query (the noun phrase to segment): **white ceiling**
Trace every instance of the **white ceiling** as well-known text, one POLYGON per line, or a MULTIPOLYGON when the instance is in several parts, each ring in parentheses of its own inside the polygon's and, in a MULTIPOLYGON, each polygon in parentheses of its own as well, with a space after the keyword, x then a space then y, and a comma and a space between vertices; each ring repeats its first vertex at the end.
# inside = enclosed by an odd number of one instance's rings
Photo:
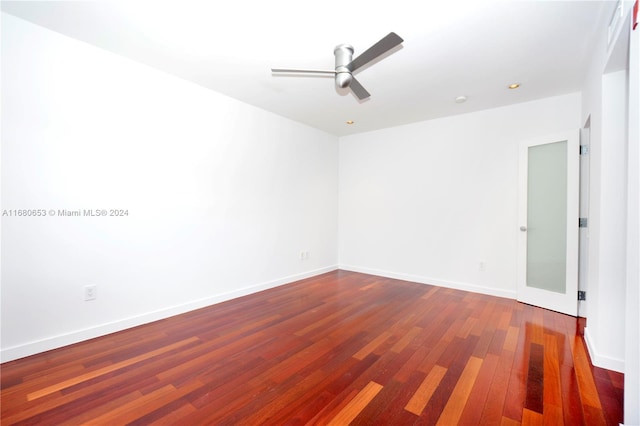
POLYGON ((175 1, 2 1, 2 11, 162 70, 261 108, 340 136, 568 93, 580 90, 597 25, 615 10, 615 1, 396 0, 387 2, 325 0, 309 2, 297 0, 175 1), (333 47, 347 42, 355 47, 354 57, 393 30, 404 39, 403 46, 372 65, 357 71, 357 78, 373 96, 362 103, 347 89, 337 89, 331 77, 273 76, 270 67, 334 69, 333 47), (469 97, 464 105, 453 102, 459 94, 469 97), (519 90, 509 90, 505 87, 514 81, 522 84, 519 90), (345 120, 354 120, 356 124, 346 125, 345 120))

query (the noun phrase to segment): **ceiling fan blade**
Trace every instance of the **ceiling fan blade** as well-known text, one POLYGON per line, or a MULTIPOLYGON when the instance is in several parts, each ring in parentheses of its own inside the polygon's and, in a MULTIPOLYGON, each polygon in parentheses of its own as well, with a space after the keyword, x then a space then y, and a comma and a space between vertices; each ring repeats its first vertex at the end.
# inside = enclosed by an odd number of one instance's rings
POLYGON ((369 92, 363 87, 355 77, 353 77, 349 85, 349 86, 353 92, 358 98, 359 100, 363 100, 370 97, 371 96, 369 92))
POLYGON ((332 70, 326 70, 304 69, 283 69, 273 68, 270 70, 274 73, 296 73, 319 74, 323 74, 332 75, 332 76, 336 74, 336 72, 332 70))
POLYGON ((376 58, 400 44, 404 41, 403 39, 393 32, 391 32, 352 61, 347 67, 352 72, 363 66, 376 58))

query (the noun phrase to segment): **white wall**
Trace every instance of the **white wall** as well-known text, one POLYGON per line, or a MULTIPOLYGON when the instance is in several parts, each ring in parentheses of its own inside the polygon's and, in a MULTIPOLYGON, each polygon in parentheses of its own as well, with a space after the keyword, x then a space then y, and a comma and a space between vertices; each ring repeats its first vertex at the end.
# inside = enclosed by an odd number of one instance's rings
POLYGON ((341 268, 372 273, 508 297, 516 297, 517 233, 518 146, 520 141, 580 127, 580 94, 562 96, 340 138, 339 252, 341 268))
MULTIPOLYGON (((608 30, 611 14, 606 14, 600 25, 599 35, 592 48, 593 55, 583 87, 582 122, 590 120, 591 138, 589 227, 588 302, 587 326, 585 330, 585 339, 594 365, 618 371, 625 371, 625 325, 626 295, 628 284, 626 273, 627 246, 628 154, 628 121, 631 117, 628 110, 628 71, 620 58, 628 55, 628 32, 621 31, 625 25, 619 27, 609 43, 608 30)), ((631 2, 625 2, 624 6, 628 17, 631 2)), ((612 2, 610 9, 616 7, 612 2)))
POLYGON ((629 425, 640 424, 640 271, 640 29, 630 32, 629 63, 629 88, 628 115, 629 119, 628 148, 628 160, 627 169, 628 173, 627 228, 627 275, 625 331, 625 400, 624 411, 625 423, 629 425))
POLYGON ((2 14, 2 209, 128 209, 128 217, 2 217, 2 357, 5 361, 174 314, 336 268, 337 260, 337 218, 338 138, 291 121, 7 15, 2 14), (83 286, 98 285, 96 301, 85 302, 83 286), (309 260, 299 260, 301 250, 309 252, 309 260))
POLYGON ((593 356, 595 364, 619 371, 624 371, 624 327, 619 326, 625 323, 626 262, 627 170, 627 127, 626 122, 627 70, 602 75, 602 85, 600 132, 596 138, 591 137, 591 165, 597 165, 591 168, 591 192, 593 200, 599 207, 590 211, 590 236, 597 235, 597 245, 592 247, 597 259, 597 275, 594 280, 589 280, 588 297, 590 302, 587 319, 587 338, 593 350, 593 356))

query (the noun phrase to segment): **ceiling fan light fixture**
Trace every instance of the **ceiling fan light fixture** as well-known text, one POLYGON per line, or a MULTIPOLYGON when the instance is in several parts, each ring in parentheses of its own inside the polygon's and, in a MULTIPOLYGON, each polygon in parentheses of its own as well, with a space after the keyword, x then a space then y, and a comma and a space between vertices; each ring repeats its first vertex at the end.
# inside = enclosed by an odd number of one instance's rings
POLYGON ((510 90, 516 89, 520 87, 520 84, 518 83, 513 83, 507 86, 510 90))

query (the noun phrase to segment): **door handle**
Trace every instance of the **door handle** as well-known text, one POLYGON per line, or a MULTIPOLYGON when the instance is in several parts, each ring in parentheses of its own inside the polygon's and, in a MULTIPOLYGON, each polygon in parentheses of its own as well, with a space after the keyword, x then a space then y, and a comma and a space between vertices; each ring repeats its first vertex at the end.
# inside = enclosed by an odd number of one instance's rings
POLYGON ((527 231, 527 227, 525 226, 520 226, 520 231, 525 232, 527 231))

